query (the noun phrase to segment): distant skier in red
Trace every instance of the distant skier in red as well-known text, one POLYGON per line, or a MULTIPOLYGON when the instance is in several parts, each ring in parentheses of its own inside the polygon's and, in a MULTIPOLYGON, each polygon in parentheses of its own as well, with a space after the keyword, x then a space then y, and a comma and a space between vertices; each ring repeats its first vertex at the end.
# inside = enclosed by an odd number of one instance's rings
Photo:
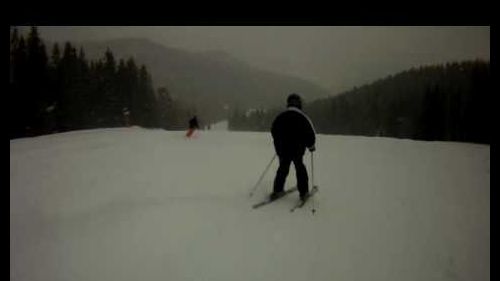
POLYGON ((199 127, 197 116, 196 115, 190 119, 189 122, 189 128, 186 134, 186 137, 189 138, 193 137, 195 132, 199 127))

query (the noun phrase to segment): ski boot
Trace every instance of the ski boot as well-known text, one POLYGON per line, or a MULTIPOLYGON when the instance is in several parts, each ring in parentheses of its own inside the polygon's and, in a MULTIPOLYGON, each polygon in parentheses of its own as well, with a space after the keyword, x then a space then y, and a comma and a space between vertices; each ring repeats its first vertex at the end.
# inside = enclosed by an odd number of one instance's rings
POLYGON ((283 191, 280 191, 276 192, 272 192, 269 197, 270 201, 273 201, 283 196, 286 193, 283 191))
POLYGON ((301 194, 299 196, 301 201, 304 202, 310 197, 310 193, 308 191, 307 193, 301 194))

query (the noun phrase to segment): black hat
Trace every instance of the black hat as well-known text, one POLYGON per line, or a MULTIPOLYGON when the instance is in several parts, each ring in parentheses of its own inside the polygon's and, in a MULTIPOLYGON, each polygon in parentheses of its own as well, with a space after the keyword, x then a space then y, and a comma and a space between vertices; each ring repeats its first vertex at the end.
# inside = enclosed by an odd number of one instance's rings
POLYGON ((296 107, 300 109, 302 108, 302 100, 300 96, 297 94, 293 93, 289 95, 287 99, 287 107, 294 106, 292 107, 296 107))

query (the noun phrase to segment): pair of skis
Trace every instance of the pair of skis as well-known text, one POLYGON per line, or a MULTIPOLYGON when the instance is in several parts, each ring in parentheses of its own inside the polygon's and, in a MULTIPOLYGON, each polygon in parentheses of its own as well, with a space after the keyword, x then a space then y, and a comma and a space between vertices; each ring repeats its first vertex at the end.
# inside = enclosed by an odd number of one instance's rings
MULTIPOLYGON (((256 209, 274 202, 293 192, 297 191, 296 187, 285 190, 279 197, 272 200, 269 198, 252 206, 253 209, 256 209)), ((299 200, 290 210, 290 212, 294 212, 297 209, 301 209, 318 190, 318 187, 314 185, 305 200, 299 200)), ((315 210, 313 207, 313 212, 314 214, 315 210)))

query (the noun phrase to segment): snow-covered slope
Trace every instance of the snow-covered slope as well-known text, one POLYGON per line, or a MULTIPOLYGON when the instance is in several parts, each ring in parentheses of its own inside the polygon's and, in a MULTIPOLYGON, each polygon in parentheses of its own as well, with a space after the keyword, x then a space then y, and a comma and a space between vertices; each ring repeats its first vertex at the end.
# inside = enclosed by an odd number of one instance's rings
MULTIPOLYGON (((185 140, 182 132, 129 128, 82 131, 10 141, 10 280, 297 280, 490 280, 490 214, 489 146, 457 143, 427 142, 394 139, 319 135, 315 157, 315 181, 321 188, 312 202, 318 210, 312 215, 311 204, 294 213, 288 212, 299 196, 295 193, 270 205, 254 210, 250 206, 263 199, 270 190, 277 165, 275 161, 253 198, 247 195, 274 154, 270 134, 216 131, 202 131, 197 139, 185 140)), ((287 182, 288 187, 295 184, 293 167, 287 182)), ((310 169, 310 153, 303 158, 310 169)))

